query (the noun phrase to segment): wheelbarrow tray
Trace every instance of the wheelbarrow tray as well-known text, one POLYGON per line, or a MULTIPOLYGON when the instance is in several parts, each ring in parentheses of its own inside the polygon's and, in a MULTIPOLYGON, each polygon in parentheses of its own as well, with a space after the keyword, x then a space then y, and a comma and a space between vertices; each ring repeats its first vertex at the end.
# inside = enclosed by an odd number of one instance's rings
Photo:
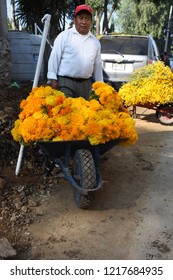
POLYGON ((136 112, 136 106, 154 110, 156 111, 156 117, 159 121, 161 124, 166 125, 173 125, 173 103, 158 104, 156 103, 154 104, 150 103, 140 104, 140 103, 131 107, 133 107, 133 109, 129 111, 131 111, 131 115, 135 117, 137 115, 136 112))
POLYGON ((67 149, 70 149, 70 153, 72 157, 73 157, 76 151, 80 149, 84 149, 89 150, 94 156, 96 148, 97 149, 99 149, 99 155, 102 155, 119 143, 123 140, 121 139, 113 139, 115 140, 111 140, 103 144, 93 145, 91 145, 89 141, 85 140, 65 141, 54 141, 56 142, 50 141, 38 141, 37 144, 44 152, 50 159, 59 158, 65 156, 67 149))

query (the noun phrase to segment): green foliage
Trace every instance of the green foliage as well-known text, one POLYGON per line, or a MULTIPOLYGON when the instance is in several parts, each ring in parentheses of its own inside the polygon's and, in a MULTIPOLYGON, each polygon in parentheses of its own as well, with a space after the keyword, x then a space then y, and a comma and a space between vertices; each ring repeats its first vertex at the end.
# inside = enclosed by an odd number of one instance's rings
POLYGON ((69 18, 73 15, 75 7, 75 2, 77 1, 73 1, 67 0, 69 1, 53 0, 36 0, 38 1, 33 0, 27 1, 29 0, 14 0, 16 9, 15 14, 15 19, 20 21, 25 28, 30 31, 34 33, 34 26, 35 22, 42 30, 43 24, 41 24, 41 20, 46 13, 50 14, 51 16, 51 37, 53 38, 65 28, 65 24, 67 19, 67 14, 69 18))
POLYGON ((65 29, 66 23, 70 21, 73 22, 73 17, 75 6, 84 3, 91 5, 93 9, 93 14, 98 16, 93 18, 93 32, 96 28, 96 19, 98 27, 98 21, 100 21, 103 17, 103 29, 109 25, 111 31, 117 31, 128 33, 134 33, 143 34, 150 33, 154 38, 163 39, 163 29, 166 28, 169 14, 170 5, 172 5, 172 0, 163 1, 159 0, 88 0, 84 1, 74 0, 68 0, 64 1, 58 0, 14 0, 16 9, 15 14, 15 20, 23 25, 25 29, 34 32, 34 24, 36 23, 42 30, 41 18, 47 13, 51 14, 51 24, 50 39, 54 39, 61 31, 65 29), (114 21, 115 17, 111 18, 111 15, 116 11, 117 16, 116 25, 116 30, 114 30, 114 21))
POLYGON ((151 34, 155 38, 159 38, 159 39, 163 37, 163 30, 165 27, 168 19, 170 6, 172 1, 154 1, 144 0, 140 1, 134 0, 135 1, 127 0, 122 0, 119 9, 117 13, 117 26, 121 32, 130 33, 147 34, 147 33, 151 34))
POLYGON ((86 0, 85 3, 91 6, 94 11, 98 10, 96 11, 100 12, 103 12, 104 6, 104 0, 96 0, 98 1, 94 0, 86 0))
POLYGON ((117 12, 117 16, 116 25, 118 30, 123 33, 135 33, 136 23, 136 19, 138 16, 138 7, 135 2, 135 1, 128 0, 125 0, 121 1, 119 8, 117 12))
POLYGON ((90 5, 93 9, 93 15, 94 13, 93 22, 93 28, 97 29, 96 28, 96 19, 97 21, 97 25, 99 20, 104 16, 104 23, 107 27, 109 22, 111 22, 111 31, 113 28, 113 24, 111 21, 111 16, 120 1, 121 0, 96 0, 98 1, 92 0, 68 0, 64 1, 60 0, 13 0, 15 4, 15 22, 20 22, 22 25, 22 29, 24 29, 34 33, 35 23, 39 26, 40 29, 43 29, 43 25, 41 22, 42 17, 47 13, 51 14, 51 24, 50 39, 53 40, 61 31, 65 29, 67 22, 71 25, 73 23, 73 19, 74 11, 76 6, 85 3, 90 5))
MULTIPOLYGON (((91 0, 86 0, 85 3, 90 5, 91 6, 93 10, 93 14, 97 16, 94 18, 97 22, 103 19, 102 30, 106 30, 109 32, 114 31, 114 23, 112 20, 112 16, 117 8, 120 1, 121 0, 97 0, 99 1, 91 0)), ((95 30, 97 34, 101 34, 97 32, 99 30, 95 30)), ((95 21, 94 23, 93 27, 95 25, 95 21)))

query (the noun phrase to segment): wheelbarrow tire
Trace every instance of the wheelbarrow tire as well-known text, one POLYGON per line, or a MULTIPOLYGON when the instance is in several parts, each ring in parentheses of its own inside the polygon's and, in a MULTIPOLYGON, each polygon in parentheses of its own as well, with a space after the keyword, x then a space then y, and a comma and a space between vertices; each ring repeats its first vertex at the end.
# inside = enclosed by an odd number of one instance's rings
MULTIPOLYGON (((96 179, 96 173, 94 161, 92 154, 89 150, 84 149, 81 149, 77 150, 74 156, 72 166, 72 175, 77 184, 83 189, 90 190, 96 187, 97 182, 96 179)), ((94 191, 90 192, 88 192, 85 194, 79 191, 75 188, 74 189, 74 198, 76 203, 79 208, 85 209, 89 207, 93 201, 95 197, 95 195, 94 191)))
POLYGON ((173 104, 168 104, 164 105, 161 105, 159 106, 157 111, 156 112, 156 116, 160 123, 164 125, 173 125, 173 104))

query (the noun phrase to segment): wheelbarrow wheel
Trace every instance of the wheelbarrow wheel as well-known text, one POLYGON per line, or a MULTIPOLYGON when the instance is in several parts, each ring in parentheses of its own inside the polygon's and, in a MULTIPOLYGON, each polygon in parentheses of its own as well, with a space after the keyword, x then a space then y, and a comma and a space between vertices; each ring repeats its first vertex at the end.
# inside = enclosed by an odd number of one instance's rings
POLYGON ((74 194, 74 198, 76 203, 79 208, 85 209, 89 207, 93 201, 95 197, 95 195, 94 191, 89 192, 89 190, 90 190, 96 187, 97 182, 96 181, 96 173, 94 161, 92 154, 89 150, 82 149, 78 149, 80 150, 77 150, 74 156, 72 166, 72 175, 74 179, 80 188, 88 190, 88 192, 85 194, 79 191, 78 191, 75 187, 73 192, 74 194))
POLYGON ((172 104, 166 104, 168 105, 163 105, 159 106, 156 112, 156 116, 161 124, 166 125, 173 125, 173 108, 172 104))

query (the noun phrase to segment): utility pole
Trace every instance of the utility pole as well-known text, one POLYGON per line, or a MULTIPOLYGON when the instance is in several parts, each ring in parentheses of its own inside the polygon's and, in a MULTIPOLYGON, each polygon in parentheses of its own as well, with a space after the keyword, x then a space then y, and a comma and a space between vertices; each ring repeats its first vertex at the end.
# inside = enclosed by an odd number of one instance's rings
POLYGON ((170 32, 170 28, 172 16, 172 12, 173 6, 172 7, 171 5, 170 10, 169 16, 168 23, 166 31, 166 37, 165 41, 164 52, 167 53, 168 49, 168 44, 170 32))

